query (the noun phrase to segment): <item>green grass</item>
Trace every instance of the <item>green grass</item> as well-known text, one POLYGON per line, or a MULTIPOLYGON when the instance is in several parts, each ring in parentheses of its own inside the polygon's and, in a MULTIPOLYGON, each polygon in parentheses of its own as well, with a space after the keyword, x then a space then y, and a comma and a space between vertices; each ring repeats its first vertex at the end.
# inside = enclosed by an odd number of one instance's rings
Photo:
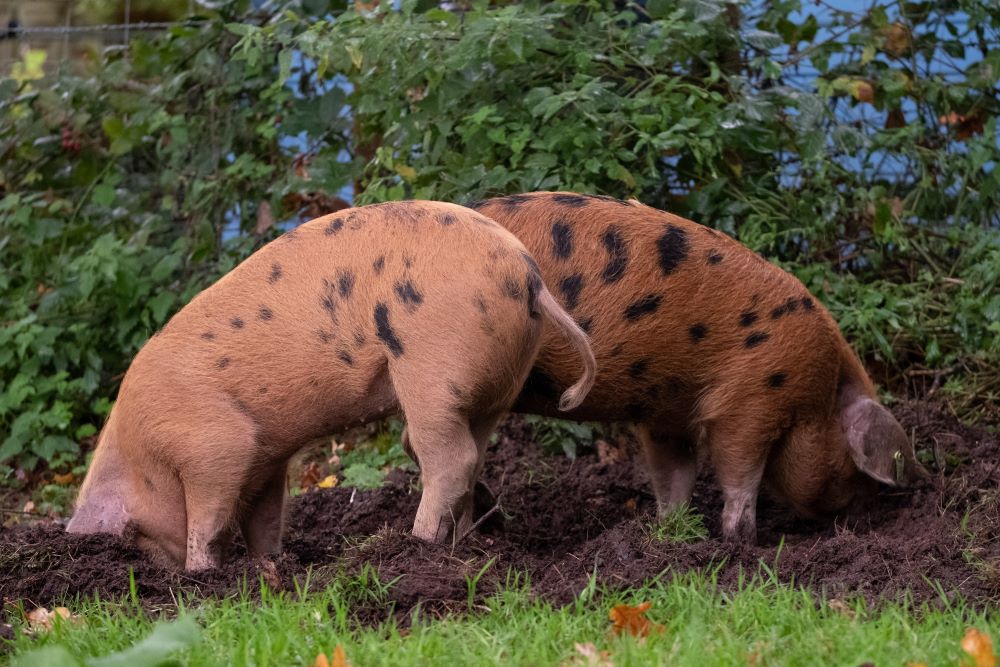
MULTIPOLYGON (((330 653, 340 643, 354 667, 374 665, 558 665, 575 657, 574 643, 591 643, 608 652, 615 665, 859 665, 869 661, 881 667, 919 661, 933 665, 958 664, 963 655, 959 643, 967 626, 974 626, 996 638, 1000 629, 996 615, 977 612, 959 602, 916 608, 893 604, 870 612, 863 601, 852 604, 818 602, 809 592, 757 579, 728 594, 718 590, 710 576, 689 576, 652 582, 638 591, 598 594, 594 585, 585 588, 575 602, 560 609, 531 597, 529 589, 515 578, 507 590, 475 606, 472 614, 435 621, 421 621, 404 631, 391 622, 375 628, 358 628, 351 617, 358 604, 385 603, 387 589, 367 572, 358 577, 337 579, 325 590, 301 594, 265 594, 258 602, 244 597, 182 605, 178 617, 192 628, 173 627, 176 637, 163 639, 164 630, 132 651, 145 651, 142 661, 134 654, 104 664, 154 664, 168 654, 188 665, 312 665, 318 652, 330 653), (666 628, 643 643, 631 638, 610 636, 609 609, 616 603, 652 602, 648 617, 666 628), (170 652, 170 641, 185 643, 195 623, 201 638, 194 645, 170 652)), ((116 603, 92 601, 69 605, 85 619, 85 626, 59 622, 51 632, 35 640, 20 633, 18 613, 8 608, 8 620, 15 624, 14 663, 45 666, 44 655, 29 652, 41 648, 62 653, 49 664, 66 667, 90 656, 102 656, 129 648, 150 635, 156 623, 128 600, 116 603)))
POLYGON ((682 504, 671 512, 661 517, 647 527, 647 532, 650 538, 658 542, 681 543, 693 543, 707 539, 709 535, 702 515, 686 504, 682 504))

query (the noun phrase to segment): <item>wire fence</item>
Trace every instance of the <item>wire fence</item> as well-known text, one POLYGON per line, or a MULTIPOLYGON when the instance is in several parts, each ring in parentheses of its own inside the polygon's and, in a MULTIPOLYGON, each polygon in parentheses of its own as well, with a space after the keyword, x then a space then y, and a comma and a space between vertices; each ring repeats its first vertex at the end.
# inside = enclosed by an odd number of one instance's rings
MULTIPOLYGON (((0 0, 0 72, 7 72, 13 64, 20 61, 29 50, 44 50, 47 55, 45 67, 50 70, 83 57, 88 50, 126 46, 135 35, 162 32, 172 27, 196 25, 202 22, 192 18, 173 20, 145 20, 133 10, 132 0, 122 0, 119 10, 121 21, 95 23, 86 11, 87 7, 81 0, 0 0)), ((196 8, 194 0, 188 0, 186 17, 194 17, 196 8)))

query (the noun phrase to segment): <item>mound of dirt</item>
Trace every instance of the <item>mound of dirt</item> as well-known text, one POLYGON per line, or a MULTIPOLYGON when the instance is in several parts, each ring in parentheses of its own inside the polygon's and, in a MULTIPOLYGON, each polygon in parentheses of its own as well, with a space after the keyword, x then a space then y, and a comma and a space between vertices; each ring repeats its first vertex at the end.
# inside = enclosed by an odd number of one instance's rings
POLYGON ((721 495, 708 475, 699 481, 693 501, 713 537, 688 544, 654 541, 649 532, 655 506, 639 466, 618 450, 572 459, 544 456, 519 418, 509 419, 489 455, 482 480, 498 501, 485 494, 477 504, 480 513, 492 511, 476 532, 456 544, 430 545, 407 536, 420 497, 415 474, 395 471, 380 490, 366 491, 343 488, 312 491, 292 500, 284 554, 271 562, 239 557, 220 570, 185 575, 166 571, 120 540, 105 536, 69 536, 53 522, 0 530, 0 597, 7 603, 23 601, 25 606, 48 605, 84 594, 116 599, 130 594, 130 570, 143 606, 171 605, 178 594, 219 597, 257 589, 260 581, 290 591, 310 573, 313 588, 338 573, 374 568, 382 582, 393 582, 383 598, 359 604, 356 610, 360 622, 375 623, 392 614, 404 621, 414 607, 433 614, 468 609, 471 587, 473 606, 517 576, 526 577, 534 594, 562 604, 576 597, 595 573, 599 583, 614 589, 636 585, 660 574, 714 568, 720 587, 735 588, 742 575, 759 573, 762 563, 780 578, 831 596, 863 595, 871 601, 907 598, 935 603, 942 595, 961 596, 979 606, 1000 599, 1000 438, 983 429, 963 426, 934 404, 915 402, 899 405, 894 412, 932 462, 933 479, 910 491, 883 491, 864 508, 830 523, 803 522, 764 499, 759 508, 759 546, 734 548, 718 539, 721 495))

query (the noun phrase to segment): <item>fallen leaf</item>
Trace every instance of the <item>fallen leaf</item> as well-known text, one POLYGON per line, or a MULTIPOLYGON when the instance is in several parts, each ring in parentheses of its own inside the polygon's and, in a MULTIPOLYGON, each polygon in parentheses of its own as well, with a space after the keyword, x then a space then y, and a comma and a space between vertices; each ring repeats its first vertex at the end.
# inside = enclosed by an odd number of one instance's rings
POLYGON ((853 609, 842 600, 838 598, 833 598, 828 603, 828 605, 831 609, 844 616, 851 619, 855 618, 855 613, 853 609))
POLYGON ((318 654, 314 663, 314 667, 351 667, 350 663, 347 661, 345 652, 342 646, 337 645, 334 650, 332 656, 328 659, 324 653, 318 654))
POLYGON ((626 509, 630 512, 635 512, 637 508, 637 502, 636 498, 629 498, 625 504, 626 509))
POLYGON ((22 631, 28 635, 33 635, 40 632, 47 632, 51 630, 53 626, 55 618, 59 617, 68 621, 74 624, 82 624, 83 619, 78 616, 74 615, 65 607, 57 607, 50 611, 50 610, 44 607, 39 607, 25 614, 29 626, 22 631))
POLYGON ((327 476, 315 484, 319 488, 325 488, 323 489, 333 488, 337 484, 338 480, 336 476, 331 474, 327 476))
POLYGON ((921 662, 910 662, 906 663, 905 667, 928 667, 927 663, 921 662))
POLYGON ((311 462, 303 468, 300 479, 300 486, 303 490, 307 490, 317 484, 321 478, 321 472, 317 462, 311 462))
POLYGON ((996 667, 997 663, 997 659, 993 651, 992 641, 988 635, 974 628, 968 628, 960 644, 963 651, 973 658, 975 667, 996 667))
POLYGON ((593 643, 588 642, 584 644, 580 643, 575 643, 574 648, 578 655, 574 655, 569 659, 561 663, 562 667, 614 667, 614 663, 610 660, 610 652, 606 650, 599 651, 593 643))
POLYGON ((35 503, 29 500, 25 504, 21 510, 25 513, 30 513, 34 511, 35 507, 35 503))
POLYGON ((64 474, 55 474, 53 477, 53 482, 58 485, 64 486, 72 484, 75 480, 75 475, 71 472, 64 474))
POLYGON ((624 605, 615 605, 609 613, 609 617, 613 624, 612 631, 614 635, 621 635, 623 632, 634 637, 646 638, 651 631, 660 632, 664 631, 664 626, 652 622, 644 616, 651 607, 651 603, 647 601, 636 606, 624 605))

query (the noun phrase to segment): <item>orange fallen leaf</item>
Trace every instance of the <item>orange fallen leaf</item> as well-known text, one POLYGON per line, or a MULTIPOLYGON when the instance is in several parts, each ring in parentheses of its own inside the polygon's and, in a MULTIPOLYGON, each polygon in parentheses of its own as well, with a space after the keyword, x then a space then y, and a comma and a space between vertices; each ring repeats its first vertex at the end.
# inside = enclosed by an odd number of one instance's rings
POLYGON ((318 482, 316 483, 316 487, 325 489, 332 488, 337 484, 338 480, 336 476, 332 474, 327 476, 318 482))
POLYGON ((664 631, 664 626, 652 622, 644 616, 651 607, 651 603, 647 601, 636 606, 624 605, 617 605, 612 608, 609 614, 609 618, 613 623, 612 631, 614 635, 621 635, 623 632, 634 637, 646 638, 651 631, 660 632, 664 631))
POLYGON ((905 667, 928 667, 927 663, 921 662, 908 662, 905 667))
POLYGON ((351 667, 350 663, 347 661, 345 652, 342 646, 337 645, 334 650, 332 657, 328 659, 326 655, 322 653, 318 654, 314 663, 314 667, 351 667))
POLYGON ((303 468, 300 479, 300 486, 303 490, 307 490, 317 484, 321 478, 321 472, 317 462, 311 462, 303 468))
POLYGON ((599 651, 593 643, 589 642, 587 643, 575 643, 574 647, 577 654, 561 664, 561 667, 614 667, 614 663, 610 660, 610 652, 606 650, 599 651))
POLYGON ((963 651, 973 658, 975 667, 996 667, 997 663, 997 659, 993 651, 992 641, 988 635, 974 628, 968 628, 960 644, 963 651))
POLYGON ((58 485, 65 486, 73 483, 75 479, 75 475, 71 472, 63 474, 55 474, 53 477, 53 482, 58 485))
POLYGON ((74 615, 65 607, 57 607, 50 611, 50 610, 44 607, 39 607, 25 614, 29 626, 22 631, 28 635, 33 635, 40 632, 47 632, 51 630, 56 618, 58 617, 75 624, 80 624, 84 621, 78 616, 74 615))

